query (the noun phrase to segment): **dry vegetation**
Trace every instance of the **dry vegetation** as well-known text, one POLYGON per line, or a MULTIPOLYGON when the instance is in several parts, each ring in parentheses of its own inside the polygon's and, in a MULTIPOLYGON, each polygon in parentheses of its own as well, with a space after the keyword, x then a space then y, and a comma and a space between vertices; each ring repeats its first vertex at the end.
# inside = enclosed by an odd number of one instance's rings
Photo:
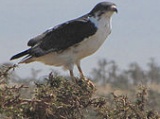
MULTIPOLYGON (((121 71, 118 67, 114 61, 109 62, 105 60, 100 60, 96 69, 93 69, 92 76, 93 81, 97 87, 90 86, 87 81, 83 81, 77 77, 77 82, 72 82, 67 78, 54 73, 50 73, 43 81, 39 82, 33 78, 21 81, 14 71, 15 66, 7 65, 2 65, 0 68, 0 119, 160 119, 159 111, 160 113, 160 91, 159 87, 160 79, 160 67, 152 59, 148 64, 148 70, 142 69, 138 64, 134 63, 131 64, 128 69, 121 71)), ((37 71, 32 71, 34 75, 37 71)))

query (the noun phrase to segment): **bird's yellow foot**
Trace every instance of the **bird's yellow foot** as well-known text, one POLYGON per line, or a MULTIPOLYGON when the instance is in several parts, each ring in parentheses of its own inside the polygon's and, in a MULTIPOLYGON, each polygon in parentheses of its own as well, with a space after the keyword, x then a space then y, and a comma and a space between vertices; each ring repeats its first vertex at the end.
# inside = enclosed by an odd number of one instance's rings
POLYGON ((89 79, 85 77, 81 78, 81 79, 87 82, 88 86, 92 88, 92 89, 96 87, 95 86, 93 82, 89 79))

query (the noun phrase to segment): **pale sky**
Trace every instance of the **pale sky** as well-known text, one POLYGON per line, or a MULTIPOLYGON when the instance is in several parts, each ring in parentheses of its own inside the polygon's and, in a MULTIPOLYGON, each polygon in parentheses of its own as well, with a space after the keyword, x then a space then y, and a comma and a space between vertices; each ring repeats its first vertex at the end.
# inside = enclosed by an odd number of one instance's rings
MULTIPOLYGON (((141 66, 145 66, 151 57, 155 58, 158 64, 160 64, 160 26, 160 0, 109 0, 117 4, 119 12, 118 14, 114 14, 112 24, 112 33, 99 50, 93 55, 86 58, 82 60, 82 67, 84 71, 85 75, 89 76, 92 68, 96 67, 97 61, 102 58, 105 58, 109 60, 115 60, 120 67, 121 68, 125 68, 132 62, 138 62, 141 66)), ((11 56, 28 48, 27 45, 28 40, 33 37, 56 25, 83 15, 90 11, 97 3, 101 2, 101 0, 24 0, 0 0, 1 4, 0 5, 0 63, 8 62, 11 56)), ((45 74, 50 72, 45 69, 50 69, 53 67, 48 67, 42 64, 38 63, 31 63, 33 64, 21 65, 16 71, 26 75, 30 70, 30 68, 43 69, 45 74)), ((62 68, 53 68, 59 70, 63 72, 62 68)), ((17 60, 12 63, 16 63, 20 60, 17 60)))

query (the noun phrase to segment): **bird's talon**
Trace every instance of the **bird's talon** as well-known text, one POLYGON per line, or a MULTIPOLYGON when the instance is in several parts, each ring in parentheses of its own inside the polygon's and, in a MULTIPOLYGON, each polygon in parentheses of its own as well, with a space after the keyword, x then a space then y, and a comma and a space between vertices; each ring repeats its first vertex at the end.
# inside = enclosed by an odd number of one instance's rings
POLYGON ((88 85, 92 88, 96 87, 95 86, 93 82, 89 81, 88 80, 88 85))
POLYGON ((80 78, 87 82, 88 86, 92 87, 93 89, 95 87, 94 83, 87 78, 86 77, 82 77, 84 78, 80 78))

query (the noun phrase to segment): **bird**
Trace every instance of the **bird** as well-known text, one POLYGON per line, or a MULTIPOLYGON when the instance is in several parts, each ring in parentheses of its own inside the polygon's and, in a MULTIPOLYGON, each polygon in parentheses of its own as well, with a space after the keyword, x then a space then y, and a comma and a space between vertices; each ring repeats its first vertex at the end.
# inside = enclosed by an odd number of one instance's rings
POLYGON ((47 30, 41 34, 29 40, 27 46, 28 44, 29 48, 11 57, 10 61, 11 60, 17 59, 23 57, 23 59, 18 63, 30 63, 36 61, 41 62, 47 65, 56 66, 62 66, 63 68, 68 70, 71 78, 74 79, 75 77, 73 70, 74 66, 76 65, 78 69, 81 78, 84 79, 84 74, 81 68, 80 61, 84 58, 91 55, 97 51, 111 33, 112 25, 111 23, 113 14, 118 12, 116 4, 115 4, 111 2, 104 1, 97 4, 91 11, 84 15, 75 19, 68 21, 56 26, 51 28, 47 30))

